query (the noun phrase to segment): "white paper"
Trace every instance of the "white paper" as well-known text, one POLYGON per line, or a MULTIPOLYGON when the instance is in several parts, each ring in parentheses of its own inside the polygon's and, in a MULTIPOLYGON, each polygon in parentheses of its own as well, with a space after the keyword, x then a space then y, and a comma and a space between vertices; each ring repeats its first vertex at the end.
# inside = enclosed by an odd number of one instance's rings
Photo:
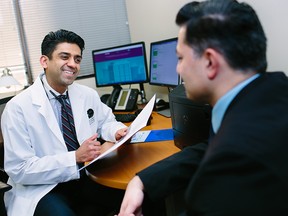
POLYGON ((127 134, 115 143, 112 147, 96 158, 84 166, 79 169, 79 171, 85 168, 96 161, 100 159, 105 157, 108 154, 116 149, 132 137, 135 133, 141 129, 146 126, 153 109, 155 103, 156 95, 154 95, 140 113, 136 118, 131 124, 128 128, 127 133, 127 134))
POLYGON ((133 143, 144 142, 148 136, 150 134, 151 130, 146 130, 148 131, 139 131, 134 134, 131 139, 130 143, 133 143))

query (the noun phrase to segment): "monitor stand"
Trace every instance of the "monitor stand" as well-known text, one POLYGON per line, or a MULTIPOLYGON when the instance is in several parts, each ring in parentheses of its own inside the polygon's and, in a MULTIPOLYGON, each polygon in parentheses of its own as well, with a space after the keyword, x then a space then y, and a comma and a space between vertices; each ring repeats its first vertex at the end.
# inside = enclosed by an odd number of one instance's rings
POLYGON ((144 88, 144 84, 142 83, 140 83, 139 86, 140 86, 140 90, 139 93, 141 97, 141 98, 142 99, 137 102, 139 106, 140 105, 143 105, 148 103, 148 99, 147 101, 146 96, 144 88))

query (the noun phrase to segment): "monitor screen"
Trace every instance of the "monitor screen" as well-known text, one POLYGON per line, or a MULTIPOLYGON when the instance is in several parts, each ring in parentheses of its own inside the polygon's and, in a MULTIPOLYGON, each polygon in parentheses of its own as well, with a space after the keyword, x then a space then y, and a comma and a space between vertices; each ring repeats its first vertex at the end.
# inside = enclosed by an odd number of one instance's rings
POLYGON ((92 51, 94 69, 96 84, 97 87, 112 86, 129 84, 142 83, 148 82, 148 74, 146 57, 145 44, 144 42, 140 42, 114 47, 106 48, 92 51))
POLYGON ((163 41, 152 42, 150 45, 150 79, 149 83, 153 85, 158 85, 163 86, 174 87, 178 85, 179 83, 179 76, 176 71, 177 61, 178 61, 176 53, 177 39, 178 38, 170 38, 172 39, 162 40, 163 41))

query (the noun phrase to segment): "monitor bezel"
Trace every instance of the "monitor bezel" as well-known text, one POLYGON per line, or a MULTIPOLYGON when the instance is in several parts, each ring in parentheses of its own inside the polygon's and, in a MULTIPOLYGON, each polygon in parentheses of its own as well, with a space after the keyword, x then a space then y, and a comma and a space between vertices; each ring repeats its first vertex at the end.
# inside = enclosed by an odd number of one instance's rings
MULTIPOLYGON (((178 76, 178 82, 177 82, 178 84, 159 83, 152 80, 151 79, 151 71, 152 63, 151 65, 152 55, 152 46, 155 45, 164 43, 172 41, 176 41, 176 42, 178 41, 178 37, 172 37, 174 38, 170 38, 162 40, 154 41, 150 43, 150 47, 149 60, 149 84, 151 85, 167 87, 173 87, 171 88, 178 86, 180 83, 180 77, 178 74, 177 78, 178 76)), ((176 48, 175 50, 175 56, 176 54, 176 48)), ((176 71, 176 68, 175 69, 176 71)))
POLYGON ((126 85, 139 84, 148 83, 149 81, 149 75, 147 63, 146 50, 145 43, 144 41, 140 41, 140 42, 131 43, 120 45, 108 47, 103 48, 99 49, 92 50, 92 60, 93 64, 94 74, 95 79, 96 87, 100 87, 117 86, 126 85), (114 84, 100 84, 98 83, 96 73, 97 73, 94 58, 94 53, 99 52, 105 51, 109 52, 109 50, 128 47, 132 46, 136 46, 134 45, 141 45, 141 46, 143 50, 144 63, 146 79, 141 81, 123 82, 116 83, 114 84))

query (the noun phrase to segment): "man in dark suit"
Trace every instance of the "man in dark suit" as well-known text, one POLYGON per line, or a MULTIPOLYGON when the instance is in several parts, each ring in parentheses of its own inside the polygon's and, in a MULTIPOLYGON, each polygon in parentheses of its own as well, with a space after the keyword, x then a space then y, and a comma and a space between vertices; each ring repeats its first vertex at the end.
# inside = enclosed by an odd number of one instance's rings
POLYGON ((208 103, 213 106, 212 115, 212 126, 214 134, 210 137, 208 145, 203 143, 187 147, 180 152, 149 167, 137 174, 128 185, 119 215, 141 215, 141 206, 145 195, 154 200, 158 200, 181 188, 185 188, 186 215, 217 216, 244 216, 288 215, 288 115, 286 114, 288 105, 288 81, 286 75, 281 72, 266 73, 267 64, 266 57, 266 37, 260 22, 254 10, 247 4, 229 0, 211 0, 198 3, 197 11, 191 12, 189 21, 180 26, 177 49, 178 61, 177 70, 185 82, 187 97, 193 100, 208 103))

